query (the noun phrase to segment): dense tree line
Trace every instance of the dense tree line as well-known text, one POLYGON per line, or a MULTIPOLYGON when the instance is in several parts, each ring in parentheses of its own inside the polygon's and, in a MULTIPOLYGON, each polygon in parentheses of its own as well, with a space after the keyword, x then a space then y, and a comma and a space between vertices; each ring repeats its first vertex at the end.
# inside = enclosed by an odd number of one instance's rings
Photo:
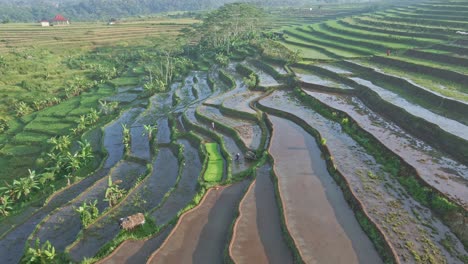
POLYGON ((237 2, 251 2, 265 6, 278 6, 331 3, 342 2, 361 2, 364 0, 315 0, 311 1, 303 0, 206 0, 182 0, 178 1, 168 0, 160 0, 156 1, 152 0, 38 0, 0 0, 0 21, 4 23, 9 22, 31 22, 43 19, 51 19, 58 13, 62 14, 73 21, 94 20, 107 20, 111 18, 117 18, 141 15, 180 10, 184 11, 205 10, 219 7, 226 3, 237 2))

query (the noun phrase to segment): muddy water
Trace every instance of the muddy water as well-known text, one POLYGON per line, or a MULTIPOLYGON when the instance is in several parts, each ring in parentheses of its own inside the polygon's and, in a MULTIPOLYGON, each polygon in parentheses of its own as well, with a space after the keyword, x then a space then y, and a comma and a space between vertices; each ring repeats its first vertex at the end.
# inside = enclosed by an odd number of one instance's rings
POLYGON ((325 64, 318 64, 320 65, 315 65, 317 66, 333 72, 340 74, 344 74, 346 75, 353 74, 352 72, 347 69, 342 68, 335 65, 325 64))
POLYGON ((202 105, 196 109, 203 115, 209 118, 225 125, 233 129, 237 132, 247 148, 253 149, 257 149, 259 147, 261 139, 261 128, 257 124, 252 121, 233 118, 223 115, 218 108, 202 105))
MULTIPOLYGON (((231 162, 232 173, 235 174, 243 171, 249 168, 250 163, 245 160, 242 156, 243 153, 241 149, 234 140, 230 137, 222 133, 215 131, 222 139, 226 147, 227 152, 229 152, 231 160, 229 160, 229 157, 225 157, 226 161, 231 162), (241 157, 239 161, 232 160, 234 156, 235 158, 236 153, 240 153, 241 157)), ((207 129, 212 129, 210 126, 205 124, 198 121, 195 115, 195 108, 189 108, 185 113, 188 120, 192 123, 207 129)))
POLYGON ((236 213, 238 203, 241 199, 248 184, 247 180, 227 187, 220 187, 217 189, 210 189, 198 207, 195 208, 182 216, 177 225, 162 246, 149 259, 148 263, 223 263, 223 252, 225 247, 228 242, 228 232, 236 213))
POLYGON ((432 123, 438 125, 442 129, 450 133, 463 139, 468 140, 468 126, 453 120, 434 113, 425 108, 415 104, 409 102, 397 94, 383 88, 375 85, 371 82, 360 78, 355 77, 353 78, 349 78, 360 84, 366 86, 370 89, 378 93, 381 98, 399 107, 405 109, 409 113, 413 115, 424 119, 432 123))
POLYGON ((176 90, 175 93, 178 97, 180 100, 179 104, 183 105, 187 105, 191 102, 196 100, 197 99, 194 95, 192 91, 192 88, 194 84, 193 79, 196 73, 192 72, 185 78, 184 84, 181 88, 176 90))
POLYGON ((72 200, 97 181, 109 173, 110 168, 114 166, 123 156, 122 133, 121 124, 131 124, 141 109, 133 109, 123 113, 119 118, 108 125, 104 128, 105 134, 103 142, 103 146, 107 152, 108 156, 104 164, 103 168, 98 170, 90 176, 53 197, 47 204, 36 212, 32 217, 21 223, 17 223, 16 227, 0 238, 0 256, 2 256, 2 263, 18 263, 23 253, 24 247, 28 237, 34 230, 37 225, 51 212, 55 209, 60 207, 72 200))
POLYGON ((347 90, 353 89, 353 88, 344 84, 340 83, 321 77, 310 72, 302 69, 294 68, 295 75, 299 78, 299 80, 303 82, 303 83, 320 85, 329 87, 342 89, 347 90))
POLYGON ((201 172, 202 165, 200 159, 197 149, 186 139, 182 139, 177 141, 184 146, 184 157, 185 161, 183 165, 183 172, 175 190, 171 194, 161 207, 151 214, 155 218, 158 225, 164 225, 174 217, 176 216, 178 212, 182 209, 192 200, 196 193, 197 181, 201 172))
POLYGON ((295 242, 302 257, 308 263, 322 263, 326 262, 337 263, 378 263, 380 260, 370 241, 363 232, 355 219, 352 211, 345 201, 339 188, 328 173, 325 162, 321 157, 321 153, 313 137, 306 133, 302 128, 290 121, 272 116, 270 118, 273 125, 273 131, 270 152, 274 159, 274 169, 278 178, 278 184, 288 229, 295 242), (336 248, 340 248, 340 253, 336 254, 336 248))
POLYGON ((250 107, 249 103, 255 100, 263 94, 259 92, 252 92, 248 91, 250 92, 246 92, 234 95, 228 98, 226 98, 222 104, 224 107, 232 109, 237 111, 244 112, 251 114, 256 114, 255 110, 250 107))
POLYGON ((171 139, 170 138, 171 135, 169 126, 168 122, 168 118, 163 118, 157 121, 157 133, 156 137, 158 145, 159 144, 165 144, 170 143, 171 139))
POLYGON ((462 263, 455 255, 466 255, 466 252, 459 240, 455 238, 451 231, 434 216, 429 209, 413 200, 396 179, 385 173, 370 155, 348 135, 342 132, 339 124, 324 118, 312 110, 304 106, 287 91, 276 91, 270 96, 261 100, 260 104, 289 113, 303 120, 310 126, 315 128, 327 140, 326 144, 332 156, 337 169, 347 180, 354 195, 363 204, 363 209, 376 224, 384 234, 390 245, 395 249, 395 255, 400 262, 409 263, 415 263, 413 254, 422 259, 429 257, 426 251, 427 247, 431 249, 430 257, 437 263, 462 263), (450 253, 439 243, 446 235, 452 238, 454 253, 450 253))
POLYGON ((134 119, 143 109, 137 108, 125 112, 115 121, 108 125, 104 129, 104 147, 108 153, 107 159, 104 165, 104 168, 110 168, 114 166, 118 161, 122 159, 124 152, 124 147, 122 142, 123 138, 122 129, 122 125, 130 126, 133 122, 134 119))
POLYGON ((160 233, 156 236, 152 238, 145 240, 127 240, 120 245, 113 253, 106 258, 99 262, 99 264, 114 264, 137 263, 145 263, 151 254, 160 247, 167 237, 172 230, 172 227, 167 227, 160 233))
POLYGON ((417 170, 418 174, 428 183, 432 186, 453 199, 459 201, 462 206, 468 207, 468 167, 444 156, 443 154, 429 146, 424 142, 408 134, 396 124, 386 120, 368 108, 357 98, 353 97, 320 93, 317 92, 305 91, 306 93, 331 107, 348 113, 360 126, 373 135, 384 145, 396 153, 417 170))
POLYGON ((139 158, 143 160, 149 161, 151 158, 149 139, 144 127, 142 124, 136 123, 132 125, 130 129, 131 141, 130 155, 139 158))
MULTIPOLYGON (((75 240, 77 235, 82 228, 79 214, 73 209, 78 207, 85 201, 90 201, 97 200, 98 202, 97 206, 101 212, 108 207, 108 203, 103 201, 105 192, 107 187, 107 177, 105 177, 86 190, 78 197, 69 204, 54 211, 49 218, 44 221, 35 233, 33 240, 37 238, 41 241, 45 241, 49 240, 56 250, 62 251, 71 243, 75 240)), ((119 185, 125 189, 129 189, 140 175, 144 174, 145 167, 139 164, 123 161, 115 166, 111 171, 113 181, 122 180, 122 184, 119 185)))
MULTIPOLYGON (((235 69, 237 64, 235 63, 231 63, 227 66, 226 70, 234 79, 236 84, 235 88, 229 91, 224 92, 211 97, 206 100, 206 103, 216 105, 221 105, 226 98, 229 98, 238 94, 243 93, 248 91, 248 87, 243 83, 243 77, 237 73, 236 69, 235 69)), ((228 88, 224 88, 225 91, 228 88)))
POLYGON ((271 87, 278 86, 281 84, 277 82, 276 79, 261 69, 249 63, 242 63, 244 64, 258 75, 259 79, 259 85, 265 87, 271 87))
POLYGON ((275 192, 273 183, 270 177, 270 165, 265 165, 257 170, 257 176, 245 196, 239 207, 240 215, 234 228, 234 232, 230 247, 230 253, 235 263, 261 263, 276 263, 280 264, 293 263, 292 253, 288 247, 282 235, 280 216, 280 212, 276 202, 275 192))
POLYGON ((84 231, 83 238, 70 249, 70 256, 75 260, 80 261, 85 257, 91 257, 95 255, 103 245, 115 237, 119 232, 118 220, 123 217, 140 212, 144 213, 150 211, 161 203, 164 196, 175 184, 178 172, 178 168, 177 159, 171 150, 167 148, 161 148, 153 164, 153 173, 146 178, 143 183, 130 193, 126 199, 117 208, 84 231))
POLYGON ((212 93, 207 81, 207 73, 203 72, 200 72, 196 71, 194 76, 196 77, 198 81, 194 84, 194 88, 198 91, 198 99, 201 100, 205 99, 211 95, 212 93))
POLYGON ((278 73, 284 75, 288 74, 288 73, 284 67, 279 65, 274 64, 270 64, 270 66, 274 68, 278 73))

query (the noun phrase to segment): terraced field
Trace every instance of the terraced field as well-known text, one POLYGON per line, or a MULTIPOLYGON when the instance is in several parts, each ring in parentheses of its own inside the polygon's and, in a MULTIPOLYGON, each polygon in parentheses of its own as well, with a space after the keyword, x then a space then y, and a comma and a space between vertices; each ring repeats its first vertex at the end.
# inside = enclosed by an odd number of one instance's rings
MULTIPOLYGON (((402 6, 366 14, 345 12, 331 20, 278 20, 285 37, 276 41, 292 49, 300 46, 303 58, 291 65, 268 59, 253 51, 241 59, 233 60, 226 66, 213 65, 206 71, 193 71, 173 84, 168 92, 155 94, 146 101, 132 101, 119 117, 107 124, 98 136, 107 155, 99 168, 83 180, 73 184, 50 199, 27 217, 0 229, 0 253, 3 263, 18 263, 23 255, 25 245, 32 245, 36 239, 49 240, 56 249, 67 253, 71 261, 91 263, 356 263, 467 263, 468 257, 468 79, 468 37, 455 32, 466 28, 467 1, 445 1, 402 6), (76 209, 81 203, 96 200, 100 215, 83 228, 76 209), (119 230, 118 220, 139 212, 146 214, 146 223, 130 231, 119 230), (104 200, 109 177, 124 190, 124 196, 113 205, 104 200), (256 87, 249 87, 245 78, 252 73, 257 79, 256 87), (149 125, 157 127, 156 135, 148 136, 143 128, 149 125), (123 125, 129 129, 130 143, 125 147, 123 125)), ((31 121, 21 138, 35 138, 43 124, 51 121, 43 114, 31 121)), ((118 97, 124 99, 139 93, 137 89, 118 97)))

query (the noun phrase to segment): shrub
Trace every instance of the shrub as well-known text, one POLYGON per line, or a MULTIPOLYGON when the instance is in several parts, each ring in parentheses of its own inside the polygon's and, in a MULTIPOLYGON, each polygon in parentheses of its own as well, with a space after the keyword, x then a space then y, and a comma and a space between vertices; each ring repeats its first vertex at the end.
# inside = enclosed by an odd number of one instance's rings
POLYGON ((22 263, 41 264, 46 263, 57 263, 57 260, 58 256, 54 248, 49 241, 46 241, 41 247, 39 237, 35 242, 35 246, 33 247, 29 247, 26 252, 26 253, 21 262, 22 263))

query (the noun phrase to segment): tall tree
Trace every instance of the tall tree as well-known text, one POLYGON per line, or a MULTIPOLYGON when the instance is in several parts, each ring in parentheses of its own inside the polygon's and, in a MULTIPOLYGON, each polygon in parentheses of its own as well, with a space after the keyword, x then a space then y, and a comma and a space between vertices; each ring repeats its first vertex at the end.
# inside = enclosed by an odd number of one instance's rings
POLYGON ((260 31, 265 27, 265 15, 262 10, 253 5, 244 3, 234 3, 232 4, 227 4, 217 10, 210 13, 203 19, 203 23, 194 25, 199 36, 201 36, 199 40, 202 47, 215 51, 229 53, 233 46, 237 46, 242 44, 249 40, 253 39, 258 36, 260 31))

